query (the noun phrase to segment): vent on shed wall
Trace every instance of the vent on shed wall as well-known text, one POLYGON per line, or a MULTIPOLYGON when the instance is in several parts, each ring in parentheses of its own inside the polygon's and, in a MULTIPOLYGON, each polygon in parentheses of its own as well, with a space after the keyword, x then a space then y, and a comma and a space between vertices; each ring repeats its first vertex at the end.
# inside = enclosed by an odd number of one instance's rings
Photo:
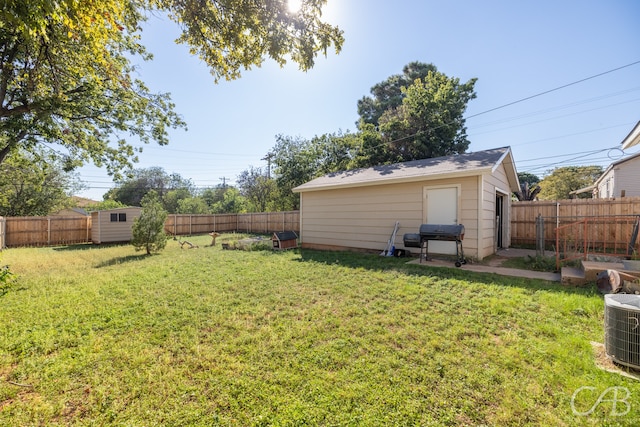
POLYGON ((640 369, 640 295, 620 294, 609 294, 605 296, 605 311, 604 316, 605 338, 605 349, 608 356, 618 363, 634 368, 640 369))

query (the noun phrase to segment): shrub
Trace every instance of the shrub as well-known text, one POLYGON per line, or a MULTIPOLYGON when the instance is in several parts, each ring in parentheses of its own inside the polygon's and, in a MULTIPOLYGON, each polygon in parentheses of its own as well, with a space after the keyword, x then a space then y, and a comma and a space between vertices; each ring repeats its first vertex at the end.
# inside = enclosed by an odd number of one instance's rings
POLYGON ((11 288, 15 282, 15 278, 13 274, 9 269, 9 265, 0 266, 0 296, 5 295, 11 288))
POLYGON ((151 190, 141 201, 141 215, 134 220, 133 229, 132 228, 133 236, 132 243, 136 250, 140 250, 145 249, 148 255, 154 252, 159 252, 165 248, 167 240, 167 236, 164 230, 164 225, 167 217, 167 213, 164 209, 156 192, 151 190))

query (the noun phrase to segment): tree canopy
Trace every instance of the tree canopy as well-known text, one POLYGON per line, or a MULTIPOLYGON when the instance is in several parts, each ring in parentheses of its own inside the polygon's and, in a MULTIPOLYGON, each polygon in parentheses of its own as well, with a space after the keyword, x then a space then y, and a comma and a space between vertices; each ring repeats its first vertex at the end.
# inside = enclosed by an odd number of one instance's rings
MULTIPOLYGON (((539 199, 550 200, 570 199, 572 192, 592 185, 603 172, 602 167, 598 166, 569 166, 556 168, 552 171, 539 183, 541 190, 539 194, 539 199)), ((591 197, 591 192, 578 195, 578 197, 587 198, 591 197)))
POLYGON ((59 163, 40 150, 33 153, 26 153, 19 151, 12 153, 0 166, 0 216, 44 216, 71 205, 70 194, 80 187, 76 176, 72 173, 65 172, 59 163))
POLYGON ((361 123, 377 125, 380 118, 387 110, 392 110, 400 106, 404 97, 402 89, 408 87, 417 79, 425 78, 429 72, 437 72, 437 68, 435 65, 418 62, 411 62, 403 67, 403 73, 391 76, 384 81, 376 84, 371 88, 370 92, 372 96, 366 96, 359 100, 357 105, 361 123))
POLYGON ((164 13, 180 26, 182 33, 176 42, 185 44, 208 65, 214 80, 238 78, 242 69, 258 66, 268 57, 283 65, 289 57, 303 70, 310 70, 318 53, 325 53, 332 46, 339 52, 343 42, 342 31, 320 20, 321 9, 327 0, 305 0, 299 12, 290 14, 285 1, 260 0, 111 0, 91 1, 3 0, 0 14, 0 164, 17 149, 32 150, 35 146, 57 147, 50 152, 62 159, 68 171, 87 162, 106 167, 109 173, 119 178, 136 160, 136 149, 130 138, 146 143, 154 141, 162 145, 168 143, 168 129, 185 127, 166 93, 152 94, 142 81, 136 78, 132 58, 152 59, 139 41, 142 23, 150 13, 164 13))
POLYGON ((191 198, 195 193, 195 188, 191 180, 183 178, 181 175, 174 173, 170 174, 160 167, 151 167, 132 170, 131 178, 124 178, 118 181, 119 185, 109 191, 106 195, 107 199, 114 200, 128 206, 140 206, 144 196, 151 191, 155 191, 163 206, 170 213, 177 213, 179 204, 182 199, 191 198))

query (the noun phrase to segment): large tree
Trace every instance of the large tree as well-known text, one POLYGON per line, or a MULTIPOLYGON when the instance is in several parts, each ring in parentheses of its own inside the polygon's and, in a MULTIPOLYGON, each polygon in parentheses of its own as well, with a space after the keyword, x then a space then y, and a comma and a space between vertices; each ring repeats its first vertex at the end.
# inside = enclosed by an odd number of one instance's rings
POLYGON ((475 78, 466 83, 460 83, 459 79, 449 77, 442 73, 429 71, 426 77, 415 80, 410 86, 401 89, 404 97, 400 106, 385 111, 379 120, 379 128, 384 140, 389 146, 390 155, 386 162, 406 161, 464 153, 470 144, 467 138, 464 115, 468 102, 476 97, 474 90, 475 78))
POLYGON ((0 216, 44 216, 63 208, 71 206, 70 196, 73 191, 81 188, 81 184, 74 173, 64 171, 62 165, 40 150, 33 153, 28 153, 20 151, 13 152, 0 166, 0 216))
POLYGON ((133 169, 130 178, 125 178, 118 180, 118 186, 110 190, 105 196, 105 198, 117 201, 129 206, 140 206, 143 198, 149 191, 155 191, 162 202, 165 209, 170 213, 176 213, 180 200, 194 196, 195 187, 191 180, 187 179, 176 173, 170 174, 160 167, 133 169))
POLYGON ((400 106, 405 95, 403 94, 402 89, 408 87, 417 79, 421 79, 427 76, 429 72, 437 72, 437 67, 432 64, 417 62, 412 62, 403 67, 403 74, 392 75, 384 81, 376 84, 370 90, 371 96, 366 96, 358 101, 358 113, 360 117, 359 127, 363 124, 369 124, 378 125, 378 121, 385 111, 394 109, 400 106))
POLYGON ((270 207, 273 207, 278 194, 275 180, 271 178, 259 167, 252 167, 242 172, 237 178, 237 184, 241 195, 249 202, 249 210, 255 212, 264 212, 268 211, 270 207))
POLYGON ((260 65, 268 56, 283 65, 289 57, 304 70, 312 68, 316 55, 334 46, 338 52, 343 42, 342 31, 320 20, 321 9, 327 0, 305 0, 297 13, 288 12, 286 0, 108 0, 94 1, 3 0, 0 15, 0 164, 12 152, 21 149, 30 150, 40 144, 56 144, 69 169, 91 161, 117 177, 136 160, 135 140, 167 144, 169 128, 185 126, 175 111, 168 95, 151 93, 141 81, 136 78, 132 58, 151 59, 139 40, 142 23, 151 12, 165 14, 180 26, 182 33, 177 42, 186 44, 208 65, 215 80, 238 78, 241 70, 260 65))
MULTIPOLYGON (((595 181, 603 172, 602 167, 598 166, 568 166, 557 168, 549 172, 547 176, 539 183, 540 189, 539 198, 546 200, 554 200, 569 199, 572 192, 592 185, 595 181)), ((591 192, 578 194, 578 197, 587 198, 592 197, 591 192)))

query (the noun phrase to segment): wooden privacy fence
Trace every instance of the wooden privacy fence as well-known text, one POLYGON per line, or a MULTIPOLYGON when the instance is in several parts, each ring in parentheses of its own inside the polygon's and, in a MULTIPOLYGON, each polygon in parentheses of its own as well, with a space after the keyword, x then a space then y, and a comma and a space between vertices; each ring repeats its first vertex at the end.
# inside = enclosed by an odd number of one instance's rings
POLYGON ((91 240, 91 216, 74 217, 56 216, 49 217, 5 217, 5 247, 28 246, 43 246, 85 243, 91 240))
POLYGON ((169 215, 165 224, 165 230, 169 233, 175 235, 184 235, 203 234, 214 231, 221 232, 231 232, 233 231, 255 233, 268 233, 286 231, 294 231, 299 232, 300 224, 300 220, 299 211, 288 211, 286 212, 254 213, 238 214, 197 215, 181 214, 173 214, 169 215))
MULTIPOLYGON (((590 240, 615 247, 623 246, 628 243, 632 229, 634 216, 640 215, 640 197, 614 199, 577 199, 550 201, 512 202, 511 219, 511 246, 536 246, 536 217, 541 216, 544 220, 544 240, 546 249, 552 249, 556 244, 556 228, 564 230, 571 229, 570 224, 586 221, 589 225, 590 240)), ((579 231, 584 234, 584 226, 579 231)))
MULTIPOLYGON (((91 243, 91 217, 74 217, 52 216, 50 217, 0 217, 0 249, 7 247, 34 246, 44 246, 91 243)), ((165 230, 169 233, 175 235, 191 235, 208 233, 213 231, 224 232, 233 232, 268 233, 286 231, 295 231, 299 233, 300 218, 299 211, 239 214, 196 215, 181 214, 168 216, 165 225, 165 230)))

